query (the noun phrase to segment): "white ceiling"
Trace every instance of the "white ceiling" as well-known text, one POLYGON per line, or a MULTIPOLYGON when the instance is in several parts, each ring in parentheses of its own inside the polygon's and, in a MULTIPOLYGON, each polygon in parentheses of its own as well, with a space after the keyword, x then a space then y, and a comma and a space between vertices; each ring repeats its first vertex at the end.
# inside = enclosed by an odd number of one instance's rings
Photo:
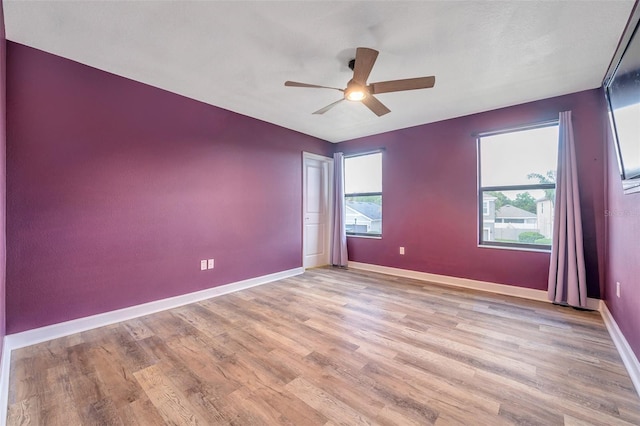
POLYGON ((633 6, 634 0, 587 1, 331 1, 34 1, 4 0, 7 39, 182 95, 333 142, 337 142, 597 87, 600 85, 633 6), (333 90, 283 87, 285 79, 343 88, 352 75, 346 64, 360 45, 381 51, 368 82, 436 75, 436 87, 429 89, 376 95, 393 112, 378 118, 362 104, 343 102, 322 116, 312 112, 340 98, 342 93, 333 90))

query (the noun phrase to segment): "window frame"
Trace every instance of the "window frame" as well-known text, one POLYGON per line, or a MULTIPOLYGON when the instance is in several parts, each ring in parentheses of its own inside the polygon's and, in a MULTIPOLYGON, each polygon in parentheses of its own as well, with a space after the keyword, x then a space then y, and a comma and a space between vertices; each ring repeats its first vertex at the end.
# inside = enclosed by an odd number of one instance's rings
MULTIPOLYGON (((381 154, 381 190, 383 185, 382 180, 383 167, 382 166, 384 157, 383 153, 385 149, 379 149, 377 150, 345 155, 343 157, 343 183, 346 188, 346 180, 344 175, 346 175, 346 160, 351 158, 360 157, 377 154, 381 154)), ((376 239, 382 239, 382 220, 381 218, 380 229, 380 233, 349 232, 346 228, 347 224, 345 222, 345 232, 347 237, 371 238, 376 239)), ((345 210, 346 208, 346 200, 351 197, 368 196, 380 196, 381 200, 381 208, 382 210, 383 191, 377 192, 347 193, 345 189, 344 197, 345 201, 345 210)))
POLYGON ((484 205, 483 194, 487 192, 516 191, 542 190, 549 189, 556 189, 556 183, 550 184, 540 183, 536 184, 514 185, 506 185, 482 186, 481 153, 481 139, 485 137, 530 130, 554 126, 559 127, 559 120, 556 119, 534 124, 521 126, 495 131, 484 132, 475 134, 476 140, 477 162, 477 194, 478 198, 477 207, 478 230, 477 235, 478 247, 489 248, 498 248, 531 251, 541 251, 550 252, 552 248, 552 244, 547 245, 539 244, 513 243, 509 243, 497 241, 483 241, 484 223, 483 218, 484 205))

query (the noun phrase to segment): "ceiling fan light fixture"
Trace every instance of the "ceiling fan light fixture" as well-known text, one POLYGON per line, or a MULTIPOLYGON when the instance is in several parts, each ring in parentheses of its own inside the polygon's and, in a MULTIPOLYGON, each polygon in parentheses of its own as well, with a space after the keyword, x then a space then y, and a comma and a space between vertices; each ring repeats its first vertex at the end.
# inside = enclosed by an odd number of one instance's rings
POLYGON ((352 101, 361 101, 366 97, 366 93, 362 90, 359 90, 355 89, 357 90, 348 91, 345 96, 347 100, 352 101))

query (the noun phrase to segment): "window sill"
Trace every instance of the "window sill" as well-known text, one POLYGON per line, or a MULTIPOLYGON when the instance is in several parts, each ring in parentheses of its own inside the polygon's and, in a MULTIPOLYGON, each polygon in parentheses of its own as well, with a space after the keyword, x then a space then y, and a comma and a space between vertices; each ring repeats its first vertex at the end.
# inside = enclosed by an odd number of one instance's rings
POLYGON ((381 234, 380 236, 358 235, 354 235, 346 234, 347 238, 357 238, 370 239, 374 239, 381 240, 382 238, 381 234))
POLYGON ((477 247, 487 249, 498 249, 502 250, 521 251, 532 252, 547 253, 551 254, 551 248, 546 249, 540 248, 531 248, 519 246, 504 246, 492 245, 478 244, 477 247))

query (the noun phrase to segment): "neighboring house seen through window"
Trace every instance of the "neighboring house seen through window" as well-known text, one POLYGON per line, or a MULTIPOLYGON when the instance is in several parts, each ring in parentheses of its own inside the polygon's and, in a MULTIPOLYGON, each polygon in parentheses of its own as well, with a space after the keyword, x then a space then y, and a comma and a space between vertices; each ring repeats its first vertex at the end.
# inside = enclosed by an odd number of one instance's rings
POLYGON ((546 249, 550 249, 553 229, 558 142, 558 124, 556 122, 532 127, 526 127, 500 132, 485 133, 478 136, 479 196, 478 204, 479 218, 479 245, 546 249))
POLYGON ((347 235, 373 236, 378 237, 382 235, 382 152, 377 152, 353 156, 344 156, 344 175, 346 218, 345 222, 347 235))

